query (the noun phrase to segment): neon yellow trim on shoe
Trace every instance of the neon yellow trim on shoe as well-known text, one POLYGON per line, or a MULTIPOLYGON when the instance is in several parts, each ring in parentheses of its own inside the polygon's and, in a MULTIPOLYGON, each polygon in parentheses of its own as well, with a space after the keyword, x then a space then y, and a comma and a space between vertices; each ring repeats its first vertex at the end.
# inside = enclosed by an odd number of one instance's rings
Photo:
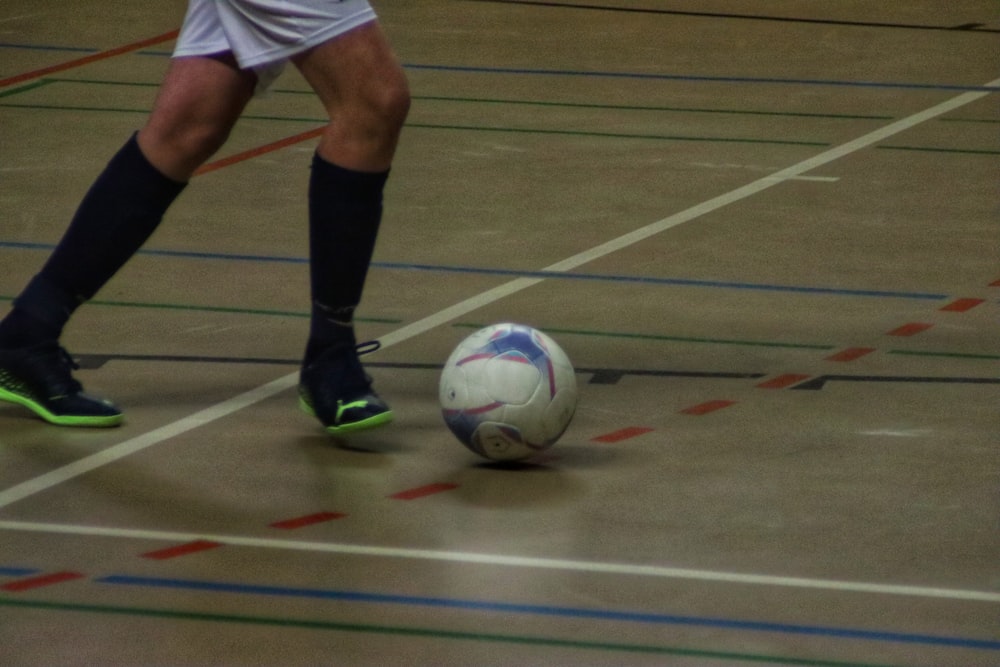
MULTIPOLYGON (((323 427, 326 432, 333 435, 343 435, 376 428, 387 424, 393 421, 394 415, 390 409, 365 419, 344 424, 323 427)), ((345 404, 339 400, 337 416, 338 420, 345 410, 355 408, 362 408, 368 405, 368 401, 360 400, 345 404)), ((299 396, 299 405, 302 410, 311 416, 316 417, 315 411, 305 397, 299 396)))
POLYGON ((0 400, 25 407, 47 422, 59 426, 68 426, 102 428, 118 426, 122 423, 124 416, 120 413, 116 415, 102 416, 68 415, 57 415, 48 410, 42 405, 24 396, 7 390, 0 387, 0 400))

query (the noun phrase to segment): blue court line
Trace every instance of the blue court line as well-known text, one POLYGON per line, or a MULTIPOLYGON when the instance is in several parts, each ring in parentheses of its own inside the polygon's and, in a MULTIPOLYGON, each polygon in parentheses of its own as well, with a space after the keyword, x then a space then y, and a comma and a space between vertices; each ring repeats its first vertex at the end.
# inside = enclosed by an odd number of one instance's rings
POLYGON ((859 629, 801 625, 716 618, 540 605, 520 604, 464 599, 367 593, 356 591, 267 586, 210 581, 113 575, 94 579, 97 583, 169 589, 331 600, 480 611, 652 624, 703 627, 741 631, 766 632, 885 642, 929 645, 990 650, 1000 650, 1000 641, 932 635, 863 630, 859 629))
POLYGON ((11 567, 0 567, 0 576, 11 577, 21 577, 39 573, 41 570, 34 569, 11 567))
POLYGON ((941 300, 949 298, 949 295, 928 293, 861 289, 854 289, 738 282, 607 274, 596 274, 573 272, 532 271, 488 268, 379 262, 374 264, 380 268, 417 271, 444 272, 556 279, 583 280, 677 286, 733 289, 847 296, 880 297, 926 300, 941 300))
MULTIPOLYGON (((940 301, 951 297, 947 294, 789 285, 748 283, 744 282, 606 274, 519 270, 461 266, 433 265, 413 263, 373 262, 372 267, 388 270, 470 274, 569 280, 581 280, 607 282, 746 290, 840 296, 890 298, 940 301)), ((155 249, 141 249, 138 254, 154 256, 210 260, 297 264, 308 264, 309 259, 301 257, 233 254, 155 249)), ((24 242, 0 241, 0 248, 43 250, 52 250, 55 246, 51 244, 24 242)))

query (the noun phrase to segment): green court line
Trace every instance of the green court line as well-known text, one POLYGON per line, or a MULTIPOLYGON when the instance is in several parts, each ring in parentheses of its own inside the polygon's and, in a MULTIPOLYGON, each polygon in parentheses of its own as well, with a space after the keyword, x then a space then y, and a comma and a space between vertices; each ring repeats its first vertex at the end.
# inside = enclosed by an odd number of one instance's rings
POLYGON ((731 143, 742 143, 822 147, 831 146, 828 142, 744 138, 711 137, 697 136, 641 134, 545 129, 478 126, 425 124, 407 122, 406 128, 464 131, 495 132, 514 134, 536 134, 558 136, 594 137, 601 138, 704 142, 731 143))
POLYGON ((310 313, 302 311, 291 311, 260 309, 253 309, 218 306, 200 306, 189 304, 158 303, 98 300, 87 301, 91 305, 167 310, 175 310, 201 312, 212 312, 272 316, 303 318, 310 318, 310 313))
POLYGON ((682 113, 723 114, 813 118, 856 120, 892 120, 893 116, 883 115, 863 115, 799 112, 751 110, 657 106, 559 102, 516 99, 470 98, 439 96, 421 96, 415 95, 412 99, 420 101, 441 101, 465 103, 519 105, 562 108, 639 111, 682 113))
POLYGON ((135 82, 112 80, 86 79, 51 77, 42 80, 61 83, 79 83, 91 85, 128 86, 136 87, 160 88, 161 82, 135 82))
POLYGON ((39 104, 24 104, 2 103, 0 107, 7 108, 12 108, 38 110, 66 111, 79 112, 101 112, 124 113, 149 113, 151 109, 145 108, 137 109, 133 109, 110 107, 94 107, 61 105, 39 104))
MULTIPOLYGON (((119 307, 200 312, 210 312, 301 318, 309 318, 311 313, 303 311, 290 311, 266 309, 257 309, 215 306, 201 306, 190 304, 181 304, 98 300, 96 299, 86 302, 90 305, 96 305, 112 307, 119 307)), ((355 320, 360 322, 390 324, 400 324, 403 320, 388 318, 372 318, 356 317, 355 320)), ((13 301, 14 297, 6 295, 0 295, 0 301, 13 301)))
MULTIPOLYGON (((411 96, 414 101, 440 101, 462 103, 535 106, 561 108, 667 112, 773 116, 855 120, 892 120, 893 116, 885 115, 841 114, 760 110, 749 110, 710 108, 697 108, 662 106, 581 103, 516 99, 424 95, 415 95, 411 96)), ((158 87, 160 83, 136 82, 124 82, 104 80, 61 78, 51 78, 43 80, 49 82, 81 83, 93 85, 113 85, 151 87, 158 87)), ((315 95, 311 90, 273 89, 270 93, 293 95, 315 95)))
POLYGON ((55 82, 54 80, 42 79, 25 85, 4 91, 0 91, 0 98, 15 95, 45 86, 55 82))
POLYGON ((107 605, 50 602, 0 597, 0 606, 52 611, 76 612, 190 621, 238 624, 312 630, 332 631, 401 636, 446 640, 455 640, 595 651, 668 655, 707 659, 803 666, 808 667, 892 667, 888 665, 732 652, 701 650, 680 647, 564 639, 553 637, 468 632, 415 627, 338 622, 235 614, 227 614, 107 605))
MULTIPOLYGON (((640 134, 521 128, 406 123, 408 128, 445 130, 534 134, 566 136, 652 140, 763 144, 826 147, 831 144, 824 142, 744 138, 709 137, 697 136, 640 134)), ((101 108, 95 107, 15 104, 4 103, 0 107, 49 110, 133 113, 148 113, 146 109, 101 108)), ((243 118, 252 119, 249 115, 243 118)))
MULTIPOLYGON (((150 108, 93 107, 60 105, 0 103, 1 108, 13 108, 58 111, 91 112, 136 113, 149 114, 150 108)), ((298 122, 314 124, 324 124, 329 119, 317 117, 301 117, 279 116, 244 114, 240 119, 249 120, 261 120, 291 122, 298 122)))

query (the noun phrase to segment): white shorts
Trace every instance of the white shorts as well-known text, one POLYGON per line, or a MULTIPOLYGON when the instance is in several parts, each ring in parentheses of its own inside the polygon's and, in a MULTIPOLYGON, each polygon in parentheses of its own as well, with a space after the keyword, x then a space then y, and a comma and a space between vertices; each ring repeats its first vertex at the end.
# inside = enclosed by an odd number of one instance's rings
POLYGON ((211 55, 229 51, 233 53, 240 67, 254 70, 258 77, 258 90, 263 90, 278 76, 289 58, 352 29, 376 19, 375 13, 367 0, 189 0, 188 10, 173 53, 174 57, 211 55))

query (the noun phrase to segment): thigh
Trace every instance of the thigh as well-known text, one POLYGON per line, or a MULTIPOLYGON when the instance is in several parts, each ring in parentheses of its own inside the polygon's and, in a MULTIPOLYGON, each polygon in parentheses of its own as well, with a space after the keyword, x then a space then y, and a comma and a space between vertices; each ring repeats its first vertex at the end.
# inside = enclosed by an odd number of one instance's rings
POLYGON ((321 138, 318 151, 323 158, 343 167, 364 171, 382 171, 390 167, 410 103, 409 90, 405 75, 378 23, 373 21, 321 44, 292 59, 321 100, 331 121, 321 138))
POLYGON ((378 22, 373 21, 312 48, 291 59, 316 93, 332 118, 341 110, 356 108, 381 110, 392 106, 392 98, 408 96, 408 87, 405 74, 378 22))

